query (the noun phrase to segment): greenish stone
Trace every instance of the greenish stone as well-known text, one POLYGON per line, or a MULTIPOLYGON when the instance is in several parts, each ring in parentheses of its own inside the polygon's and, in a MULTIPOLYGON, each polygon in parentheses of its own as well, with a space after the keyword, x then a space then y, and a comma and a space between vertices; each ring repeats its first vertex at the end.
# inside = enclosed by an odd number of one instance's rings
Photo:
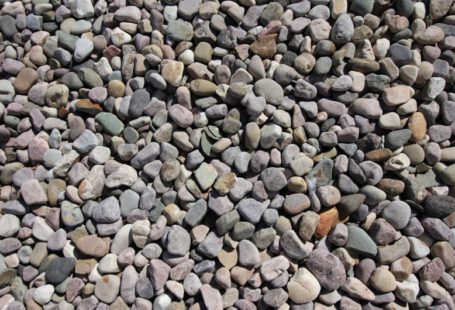
POLYGON ((59 285, 55 286, 55 291, 60 294, 64 294, 67 290, 69 284, 73 277, 71 276, 70 276, 67 278, 62 282, 59 285))
POLYGON ((111 113, 107 112, 101 112, 96 115, 95 120, 100 123, 101 127, 102 126, 104 131, 111 135, 116 136, 120 135, 124 129, 124 125, 122 121, 115 115, 111 113))
POLYGON ((252 238, 252 242, 255 244, 258 249, 262 250, 267 248, 275 239, 276 235, 276 231, 271 227, 262 229, 256 231, 252 238))
POLYGON ((189 225, 191 227, 193 227, 199 224, 203 220, 205 215, 206 215, 207 209, 207 205, 205 201, 201 200, 200 200, 193 204, 192 204, 187 213, 184 219, 185 223, 189 225))
POLYGON ((353 43, 358 44, 362 42, 367 39, 370 39, 373 34, 373 31, 367 26, 365 24, 354 29, 354 33, 351 40, 352 40, 353 43))
POLYGON ((377 253, 377 247, 375 243, 366 232, 362 229, 356 226, 348 225, 348 237, 345 248, 350 252, 360 256, 371 257, 375 257, 377 253))
POLYGON ((73 72, 69 72, 65 74, 61 79, 62 84, 66 85, 69 89, 76 90, 77 90, 83 87, 83 83, 82 82, 79 78, 77 74, 73 72))
POLYGON ((353 0, 350 7, 350 11, 352 11, 362 16, 368 13, 371 13, 373 9, 374 4, 374 0, 353 0))
POLYGON ((11 294, 13 295, 16 300, 23 300, 28 289, 29 288, 25 285, 20 277, 15 277, 11 284, 11 294))
POLYGON ((117 80, 122 81, 121 71, 115 71, 113 72, 109 75, 107 79, 108 81, 117 80))
POLYGON ((407 155, 410 160, 412 165, 416 165, 424 161, 425 157, 425 153, 423 149, 420 145, 416 144, 410 144, 412 145, 408 145, 403 148, 403 153, 407 155))
POLYGON ((191 41, 192 38, 194 34, 193 27, 190 23, 179 19, 180 20, 172 20, 170 21, 166 30, 167 34, 167 36, 173 40, 178 41, 191 41))
POLYGON ((398 0, 395 2, 395 6, 398 14, 403 16, 407 17, 411 16, 414 11, 414 2, 411 0, 398 0))
POLYGON ((430 187, 439 186, 440 184, 437 180, 437 176, 435 172, 433 170, 429 170, 429 171, 423 174, 419 174, 416 176, 416 180, 421 186, 426 187, 430 187))
POLYGON ((51 261, 59 257, 55 254, 50 254, 44 258, 41 262, 39 268, 40 273, 43 272, 45 272, 47 268, 51 261))
POLYGON ((46 92, 45 97, 47 105, 53 108, 57 108, 57 109, 63 106, 68 102, 69 94, 69 90, 67 86, 62 84, 57 84, 59 85, 54 85, 48 88, 46 92))
POLYGON ((200 143, 202 151, 204 154, 211 157, 213 154, 211 149, 212 147, 212 142, 211 144, 208 138, 207 139, 207 135, 204 131, 202 134, 200 143))
POLYGON ((193 80, 190 84, 190 88, 193 93, 198 96, 208 96, 212 95, 216 92, 217 88, 217 85, 210 81, 202 79, 195 79, 197 80, 193 80))
POLYGON ((74 52, 76 42, 79 38, 68 33, 63 31, 57 31, 58 42, 58 46, 63 48, 72 52, 74 52))
POLYGON ((134 128, 130 127, 126 127, 123 131, 123 138, 124 138, 126 143, 134 143, 138 140, 139 136, 139 134, 134 128))
POLYGON ((206 64, 210 62, 212 58, 213 50, 210 44, 206 42, 200 42, 196 47, 194 52, 195 60, 206 64))
POLYGON ((103 82, 99 75, 94 71, 92 69, 86 68, 81 68, 79 72, 79 77, 85 84, 91 88, 98 87, 103 87, 103 82))
POLYGON ((255 230, 255 226, 251 223, 242 221, 236 223, 232 232, 232 237, 234 240, 238 240, 238 241, 251 238, 253 235, 255 230))
POLYGON ((219 132, 219 128, 215 126, 211 125, 207 126, 209 127, 204 127, 204 131, 205 133, 209 138, 214 140, 217 141, 222 138, 222 137, 219 132))
POLYGON ((153 205, 149 211, 149 220, 153 223, 157 222, 163 211, 165 207, 165 206, 160 199, 157 199, 153 205))
POLYGON ((246 84, 243 82, 238 82, 231 84, 228 90, 227 91, 227 96, 231 97, 235 99, 243 99, 246 95, 246 94, 252 90, 252 85, 246 84))
POLYGON ((0 17, 0 31, 7 37, 12 37, 15 33, 19 32, 18 31, 16 27, 16 22, 15 18, 9 15, 4 15, 0 17))
POLYGON ((442 171, 440 172, 440 176, 444 183, 451 186, 455 185, 455 164, 453 164, 449 166, 442 171))
POLYGON ((215 223, 217 232, 220 235, 224 235, 234 228, 235 224, 240 221, 240 217, 239 213, 235 210, 233 210, 218 218, 215 223))
POLYGON ((203 162, 199 167, 194 173, 195 178, 200 187, 201 190, 205 192, 206 191, 212 186, 215 181, 217 176, 218 176, 217 170, 215 169, 213 165, 203 162))
POLYGON ((280 19, 283 14, 284 10, 281 4, 277 2, 270 2, 265 8, 262 12, 259 20, 261 24, 261 25, 265 26, 271 22, 272 20, 276 20, 280 19))
POLYGON ((3 270, 0 274, 0 287, 9 286, 13 281, 16 275, 16 274, 15 270, 11 269, 5 269, 7 270, 3 270))
POLYGON ((48 61, 48 63, 51 69, 55 70, 56 69, 61 68, 61 64, 58 60, 54 58, 50 58, 48 61))
POLYGON ((365 195, 361 194, 350 194, 352 195, 348 195, 342 196, 341 200, 338 205, 337 208, 341 214, 345 215, 349 215, 356 211, 365 200, 365 195))
POLYGON ((410 243, 407 237, 403 236, 394 243, 389 245, 378 248, 377 261, 381 264, 390 264, 394 262, 404 256, 408 254, 410 250, 410 243))
POLYGON ((227 117, 223 122, 222 127, 223 132, 230 134, 234 134, 238 132, 240 130, 242 123, 238 120, 235 119, 231 117, 227 117))
POLYGON ((14 173, 25 166, 21 163, 17 162, 12 162, 14 163, 9 163, 5 164, 1 172, 0 177, 0 182, 1 184, 6 185, 11 184, 14 173))

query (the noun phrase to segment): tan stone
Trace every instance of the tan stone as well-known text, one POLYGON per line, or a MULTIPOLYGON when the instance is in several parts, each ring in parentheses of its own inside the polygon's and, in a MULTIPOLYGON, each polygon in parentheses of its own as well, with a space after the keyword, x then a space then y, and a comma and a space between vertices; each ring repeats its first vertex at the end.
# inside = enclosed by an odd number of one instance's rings
POLYGON ((390 269, 392 273, 398 281, 403 281, 407 279, 409 277, 413 270, 413 265, 411 260, 406 256, 405 256, 392 263, 390 269))
POLYGON ((94 257, 101 257, 105 256, 108 252, 109 248, 109 243, 104 240, 100 238, 95 235, 88 235, 90 236, 85 236, 78 239, 75 243, 77 249, 83 254, 87 256, 94 257))
POLYGON ((297 176, 292 176, 288 181, 287 187, 291 192, 300 193, 305 193, 307 190, 307 185, 305 180, 304 179, 304 178, 297 176))
POLYGON ((387 193, 388 195, 395 196, 401 194, 404 190, 405 185, 403 181, 395 179, 385 178, 383 178, 376 186, 380 189, 387 193))
POLYGON ((235 173, 230 172, 223 175, 219 178, 217 180, 214 185, 215 190, 219 193, 223 195, 225 195, 229 192, 231 188, 233 188, 236 183, 236 177, 235 173))
POLYGON ((238 266, 236 266, 231 269, 231 274, 232 280, 241 286, 245 285, 249 279, 250 279, 254 272, 254 268, 249 269, 242 267, 238 266))
POLYGON ((455 249, 448 242, 444 241, 440 241, 432 245, 431 249, 431 253, 433 257, 440 257, 443 262, 447 270, 455 266, 455 249))
POLYGON ((161 73, 163 77, 167 82, 173 86, 177 87, 180 86, 180 83, 182 79, 184 67, 184 63, 177 61, 172 61, 168 60, 170 61, 165 62, 162 68, 161 73))
POLYGON ((202 79, 195 79, 197 80, 193 80, 190 84, 190 88, 193 93, 198 96, 208 96, 212 95, 216 92, 217 88, 217 85, 210 81, 202 79))
POLYGON ((80 259, 76 261, 75 272, 75 274, 80 275, 88 275, 92 270, 96 264, 98 262, 94 259, 80 259))
POLYGON ((37 72, 31 68, 27 67, 25 67, 20 71, 15 80, 13 83, 13 85, 17 93, 22 94, 27 94, 29 89, 37 82, 39 77, 37 72))
POLYGON ((408 86, 403 85, 399 85, 397 86, 391 87, 384 89, 383 95, 384 103, 388 106, 395 106, 400 105, 407 102, 407 101, 411 99, 415 92, 414 89, 408 86))
POLYGON ((408 127, 411 131, 411 140, 416 141, 416 142, 421 140, 424 138, 427 131, 427 123, 423 114, 424 113, 418 112, 414 112, 410 118, 409 119, 408 123, 408 127))
POLYGON ((231 251, 227 251, 223 249, 219 252, 218 257, 218 259, 223 266, 229 269, 233 268, 237 264, 238 256, 237 252, 235 249, 231 251))
POLYGON ((198 225, 193 228, 190 233, 191 239, 192 239, 194 243, 198 244, 204 240, 209 231, 209 229, 207 226, 203 225, 198 225))
POLYGON ((385 161, 392 157, 393 156, 393 152, 389 149, 385 148, 381 149, 379 149, 373 150, 365 154, 366 158, 371 161, 376 162, 380 162, 385 161))
POLYGON ((384 293, 392 292, 396 287, 396 281, 394 275, 388 270, 384 267, 377 267, 373 272, 369 280, 372 287, 378 291, 384 293))
POLYGON ((125 86, 122 81, 116 80, 112 80, 108 82, 107 88, 108 94, 116 98, 122 97, 124 95, 125 87, 125 86))
POLYGON ((321 290, 321 286, 315 276, 309 271, 305 268, 300 268, 294 275, 291 279, 287 286, 289 297, 292 301, 298 304, 308 303, 312 301, 317 298, 321 290))

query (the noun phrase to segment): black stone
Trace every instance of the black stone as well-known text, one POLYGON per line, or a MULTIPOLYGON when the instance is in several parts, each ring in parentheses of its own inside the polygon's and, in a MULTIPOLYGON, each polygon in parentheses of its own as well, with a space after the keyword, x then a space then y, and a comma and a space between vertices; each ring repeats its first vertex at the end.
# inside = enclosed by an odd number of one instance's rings
POLYGON ((45 272, 45 276, 47 281, 52 284, 58 284, 64 281, 73 271, 75 267, 76 261, 74 258, 68 257, 57 257, 50 262, 47 267, 45 272))
POLYGON ((424 208, 425 212, 432 217, 443 218, 449 215, 455 211, 455 198, 451 196, 434 195, 429 197, 425 200, 424 208))
POLYGON ((142 114, 145 108, 149 105, 150 101, 150 95, 147 90, 143 89, 139 89, 133 93, 129 106, 128 112, 128 116, 134 118, 140 117, 142 114))

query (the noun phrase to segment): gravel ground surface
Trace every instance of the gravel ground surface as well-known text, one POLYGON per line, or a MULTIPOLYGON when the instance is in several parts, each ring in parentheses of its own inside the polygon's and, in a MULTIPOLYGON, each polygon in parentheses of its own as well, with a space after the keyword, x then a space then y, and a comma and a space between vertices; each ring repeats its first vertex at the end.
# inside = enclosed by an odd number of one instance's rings
POLYGON ((262 309, 301 310, 318 309, 418 309, 455 310, 455 6, 452 0, 277 0, 202 1, 196 0, 31 0, 0 2, 0 309, 88 310, 92 309, 183 310, 262 309))

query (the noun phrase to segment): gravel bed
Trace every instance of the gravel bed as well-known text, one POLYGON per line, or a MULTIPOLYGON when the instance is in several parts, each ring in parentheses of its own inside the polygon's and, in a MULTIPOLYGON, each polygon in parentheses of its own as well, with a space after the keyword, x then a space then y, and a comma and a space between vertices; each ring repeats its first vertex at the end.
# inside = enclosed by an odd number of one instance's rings
POLYGON ((6 2, 0 0, 0 310, 83 310, 126 309, 149 310, 207 310, 414 309, 455 310, 455 0, 225 0, 97 0, 29 0, 6 2))

